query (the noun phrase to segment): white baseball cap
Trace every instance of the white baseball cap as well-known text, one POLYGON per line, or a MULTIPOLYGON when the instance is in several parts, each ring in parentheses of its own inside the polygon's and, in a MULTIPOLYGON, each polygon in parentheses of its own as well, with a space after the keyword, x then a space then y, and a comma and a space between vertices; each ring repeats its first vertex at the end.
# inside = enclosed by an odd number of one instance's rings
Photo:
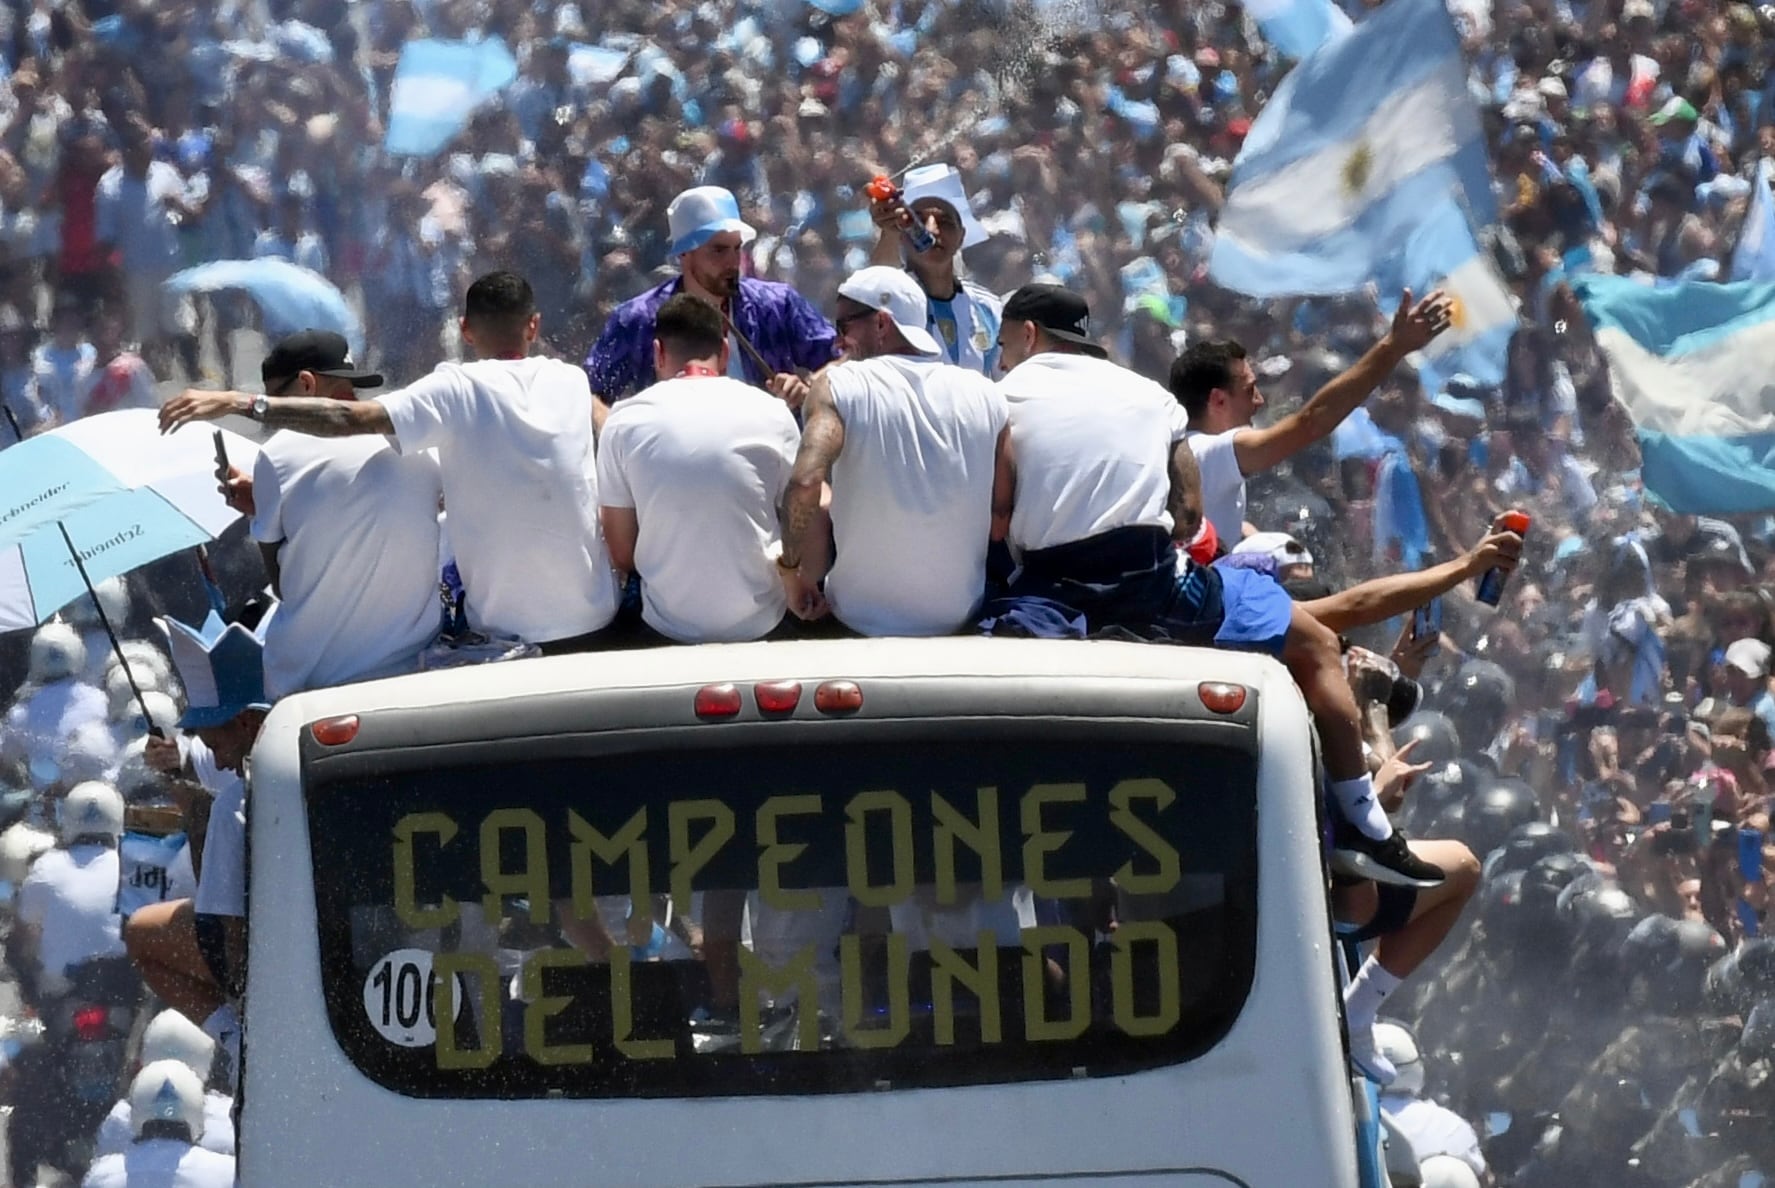
POLYGON ((887 313, 909 345, 922 355, 941 355, 942 349, 927 328, 928 305, 925 293, 910 275, 899 269, 882 264, 864 268, 852 274, 838 289, 839 294, 867 308, 887 313))
POLYGON ((1770 672, 1771 649, 1766 643, 1754 638, 1744 638, 1732 642, 1725 650, 1725 662, 1727 667, 1735 669, 1753 679, 1766 678, 1770 672))
POLYGON ((742 220, 736 197, 728 189, 715 186, 698 186, 680 193, 667 208, 667 215, 671 242, 667 252, 673 258, 700 247, 716 235, 727 232, 739 232, 742 244, 751 242, 756 236, 756 230, 742 220))
POLYGON ((1234 554, 1256 554, 1272 557, 1278 566, 1291 565, 1314 565, 1314 558, 1308 549, 1289 534, 1271 531, 1254 533, 1242 540, 1230 550, 1234 554))
POLYGON ((964 231, 963 249, 985 242, 991 237, 975 216, 958 170, 946 163, 914 167, 905 173, 902 183, 904 204, 910 210, 922 201, 933 200, 944 202, 956 212, 964 231))

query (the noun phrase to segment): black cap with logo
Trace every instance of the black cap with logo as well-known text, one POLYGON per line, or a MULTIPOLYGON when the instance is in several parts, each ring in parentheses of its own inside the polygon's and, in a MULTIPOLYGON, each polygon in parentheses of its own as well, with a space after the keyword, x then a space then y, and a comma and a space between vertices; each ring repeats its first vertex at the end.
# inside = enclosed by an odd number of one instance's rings
POLYGON ((355 388, 377 388, 385 382, 382 374, 357 370, 352 361, 347 340, 337 333, 320 330, 305 330, 281 339, 264 358, 261 368, 263 386, 270 391, 303 371, 349 380, 355 388))
POLYGON ((1107 351, 1090 336, 1089 309, 1086 299, 1062 286, 1048 283, 1031 283, 1016 290, 1005 303, 1002 316, 1005 321, 1025 321, 1037 325, 1052 338, 1080 347, 1086 353, 1099 358, 1107 358, 1107 351))

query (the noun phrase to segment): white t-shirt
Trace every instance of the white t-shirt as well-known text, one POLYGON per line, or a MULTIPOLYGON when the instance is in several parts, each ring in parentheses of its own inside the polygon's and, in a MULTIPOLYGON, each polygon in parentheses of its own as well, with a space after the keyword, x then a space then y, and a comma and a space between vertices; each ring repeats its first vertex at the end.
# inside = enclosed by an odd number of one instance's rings
POLYGON ((120 869, 118 852, 112 847, 87 843, 47 851, 36 860, 19 890, 18 917, 36 928, 39 939, 38 954, 47 989, 54 994, 64 988, 63 977, 69 968, 95 958, 122 956, 125 951, 120 934, 120 917, 116 909, 120 869))
POLYGON ((91 1166, 82 1182, 82 1188, 233 1188, 236 1174, 235 1159, 176 1139, 153 1139, 132 1143, 124 1153, 106 1155, 91 1166))
POLYGON ((1187 437, 1200 471, 1204 517, 1214 526, 1216 533, 1229 549, 1242 538, 1246 507, 1245 476, 1240 469, 1234 445, 1235 436, 1246 431, 1244 427, 1212 435, 1190 430, 1187 437))
POLYGON ((381 438, 324 439, 282 431, 264 443, 254 470, 252 535, 263 544, 283 543, 278 555, 281 602, 267 627, 264 658, 266 695, 273 700, 311 688, 332 686, 410 670, 439 627, 437 514, 442 485, 435 456, 425 452, 398 453, 381 438))
POLYGON ((927 358, 886 356, 836 365, 827 372, 834 404, 844 427, 844 446, 831 471, 832 518, 836 555, 824 588, 835 615, 850 628, 868 636, 927 636, 949 634, 961 628, 977 609, 983 592, 997 439, 1007 420, 1006 404, 996 385, 978 373, 927 358))
POLYGON ((584 370, 561 361, 538 357, 443 364, 415 385, 377 398, 387 409, 402 453, 438 448, 453 549, 466 593, 469 622, 477 629, 543 643, 579 636, 606 627, 616 614, 618 591, 598 523, 590 388, 584 370))
POLYGON ((200 740, 193 738, 190 742, 189 758, 198 783, 212 792, 213 801, 205 836, 201 876, 193 905, 195 912, 208 915, 242 917, 246 916, 246 852, 245 783, 237 773, 217 768, 213 755, 200 740))
POLYGON ((54 782, 65 742, 83 725, 107 723, 109 706, 105 694, 94 686, 70 679, 45 684, 24 700, 13 705, 7 712, 4 731, 0 733, 0 752, 9 758, 21 758, 31 765, 33 781, 40 790, 54 782))
POLYGON ((1165 388, 1125 368, 1091 356, 1045 352, 1025 360, 999 382, 1008 407, 1018 486, 1008 539, 1018 553, 1080 541, 1119 528, 1148 525, 1171 530, 1169 448, 1187 434, 1187 413, 1165 388))
POLYGON ((1481 1178, 1486 1174, 1487 1166, 1476 1133, 1471 1125, 1452 1111, 1434 1102, 1397 1095, 1388 1094, 1381 1097, 1382 1110, 1393 1117, 1420 1160, 1439 1155, 1450 1155, 1462 1160, 1481 1178))
POLYGON ((635 509, 639 527, 634 564, 642 579, 643 618, 652 628, 681 643, 757 640, 777 626, 786 611, 786 602, 770 551, 780 538, 778 510, 800 441, 793 414, 780 399, 733 379, 712 376, 667 379, 618 404, 607 419, 598 446, 598 491, 603 506, 635 509))
MULTIPOLYGON (((198 1147, 229 1157, 235 1155, 235 1131, 232 1116, 233 1098, 225 1094, 206 1091, 204 1106, 204 1132, 198 1141, 198 1147)), ((133 1142, 132 1109, 127 1098, 117 1102, 101 1124, 97 1135, 94 1154, 98 1157, 127 1152, 133 1142)))

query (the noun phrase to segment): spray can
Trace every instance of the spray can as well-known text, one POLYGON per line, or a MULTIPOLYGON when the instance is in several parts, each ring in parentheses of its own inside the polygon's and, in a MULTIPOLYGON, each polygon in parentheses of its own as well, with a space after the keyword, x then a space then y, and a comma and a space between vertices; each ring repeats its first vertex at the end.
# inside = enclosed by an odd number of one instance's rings
MULTIPOLYGON (((1500 601, 1508 576, 1507 571, 1494 567, 1481 576, 1475 596, 1479 602, 1496 607, 1500 601)), ((1502 529, 1526 536, 1531 524, 1531 517, 1523 511, 1511 510, 1501 517, 1502 529)))
MULTIPOLYGON (((902 192, 887 175, 879 175, 866 184, 865 191, 875 202, 891 202, 898 198, 902 192)), ((935 237, 914 219, 910 219, 901 229, 915 252, 926 252, 937 243, 935 237)))

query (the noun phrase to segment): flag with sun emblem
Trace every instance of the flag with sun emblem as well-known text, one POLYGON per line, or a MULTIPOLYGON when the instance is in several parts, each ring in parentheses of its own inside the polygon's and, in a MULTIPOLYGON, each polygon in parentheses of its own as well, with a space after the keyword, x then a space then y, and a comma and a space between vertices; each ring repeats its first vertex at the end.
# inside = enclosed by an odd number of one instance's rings
POLYGON ((1348 33, 1327 41, 1289 73, 1253 123, 1234 166, 1218 222, 1209 275, 1226 288, 1260 297, 1351 293, 1369 285, 1430 215, 1451 200, 1476 226, 1490 223, 1496 215, 1479 113, 1468 89, 1468 72, 1445 0, 1391 0, 1348 33))

